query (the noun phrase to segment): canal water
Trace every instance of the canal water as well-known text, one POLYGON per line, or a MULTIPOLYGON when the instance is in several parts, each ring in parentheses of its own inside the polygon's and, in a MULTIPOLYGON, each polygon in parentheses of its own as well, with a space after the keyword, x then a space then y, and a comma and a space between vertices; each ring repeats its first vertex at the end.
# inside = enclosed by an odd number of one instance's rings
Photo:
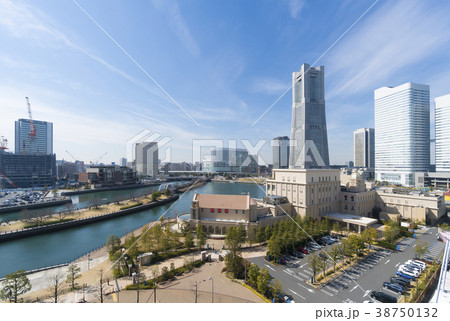
MULTIPOLYGON (((211 182, 199 188, 180 195, 180 199, 175 202, 154 208, 101 222, 80 227, 42 235, 0 243, 0 278, 7 274, 21 269, 29 270, 69 262, 100 246, 104 245, 108 236, 112 234, 120 236, 128 233, 148 223, 156 220, 165 213, 164 217, 171 218, 185 212, 189 212, 192 199, 195 192, 206 194, 232 194, 236 195, 249 193, 253 198, 261 198, 265 195, 264 186, 254 184, 211 182)), ((112 197, 111 202, 118 195, 124 195, 133 191, 114 191, 79 195, 79 203, 92 202, 93 197, 104 198, 112 197)), ((158 186, 152 187, 157 190, 158 186)))
MULTIPOLYGON (((158 184, 153 186, 139 187, 140 188, 122 190, 104 191, 74 195, 71 195, 72 204, 68 204, 49 207, 29 210, 27 212, 38 215, 40 214, 47 215, 57 213, 57 212, 67 210, 68 206, 75 209, 81 209, 95 205, 94 201, 98 200, 101 205, 116 201, 120 201, 152 193, 160 188, 158 184)), ((12 221, 22 219, 23 213, 19 212, 12 212, 8 213, 0 214, 0 222, 12 221)), ((172 182, 175 184, 182 184, 187 182, 172 182)))

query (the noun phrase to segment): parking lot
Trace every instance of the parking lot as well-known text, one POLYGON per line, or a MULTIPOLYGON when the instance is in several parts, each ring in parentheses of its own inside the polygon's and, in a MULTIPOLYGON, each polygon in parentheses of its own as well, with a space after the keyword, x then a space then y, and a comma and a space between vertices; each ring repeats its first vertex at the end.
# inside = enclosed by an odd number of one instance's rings
MULTIPOLYGON (((346 303, 361 303, 365 301, 371 301, 370 291, 381 291, 398 298, 400 295, 390 290, 383 288, 383 282, 389 282, 391 276, 395 276, 399 266, 408 260, 415 258, 415 245, 416 239, 406 238, 400 242, 400 251, 391 251, 379 248, 373 253, 344 273, 340 272, 336 277, 320 288, 313 287, 308 283, 313 273, 308 263, 308 254, 300 259, 288 255, 286 265, 276 265, 267 261, 262 257, 251 258, 249 261, 267 269, 273 278, 281 282, 284 292, 292 296, 295 302, 305 303, 310 302, 319 303, 323 302, 346 303)), ((430 246, 429 253, 437 257, 442 253, 441 242, 436 242, 437 228, 432 228, 423 234, 417 234, 417 239, 423 240, 430 246)), ((325 250, 329 249, 336 245, 326 245, 325 250)))

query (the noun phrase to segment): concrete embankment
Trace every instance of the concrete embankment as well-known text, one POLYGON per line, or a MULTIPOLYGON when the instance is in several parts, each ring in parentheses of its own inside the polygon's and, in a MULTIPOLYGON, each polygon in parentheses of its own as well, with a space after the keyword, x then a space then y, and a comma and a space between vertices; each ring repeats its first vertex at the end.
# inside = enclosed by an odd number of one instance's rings
POLYGON ((16 239, 28 237, 52 232, 60 230, 67 229, 80 226, 94 223, 126 215, 148 209, 165 204, 169 203, 178 199, 180 195, 175 195, 165 199, 161 200, 123 210, 117 211, 117 212, 100 215, 82 219, 39 227, 20 230, 2 233, 0 235, 0 242, 8 241, 16 239))
POLYGON ((63 198, 65 199, 61 199, 52 201, 47 201, 40 203, 35 203, 31 204, 8 207, 6 207, 0 208, 0 214, 6 213, 17 212, 26 209, 35 209, 40 208, 51 207, 61 205, 72 202, 70 198, 63 198))

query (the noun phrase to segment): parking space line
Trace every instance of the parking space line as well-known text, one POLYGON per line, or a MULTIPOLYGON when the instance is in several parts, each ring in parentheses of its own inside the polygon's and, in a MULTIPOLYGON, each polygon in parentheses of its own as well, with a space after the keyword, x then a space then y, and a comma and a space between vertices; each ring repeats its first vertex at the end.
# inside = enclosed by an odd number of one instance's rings
POLYGON ((333 294, 332 294, 327 291, 323 289, 320 290, 320 291, 330 296, 333 296, 333 294))
POLYGON ((265 264, 264 265, 273 271, 277 271, 268 265, 266 264, 265 264))
POLYGON ((339 291, 329 286, 326 286, 327 289, 336 293, 340 292, 339 291))
POLYGON ((302 268, 309 263, 306 263, 300 266, 300 268, 302 268))
POLYGON ((309 276, 304 274, 300 272, 297 272, 297 273, 305 278, 309 278, 309 276))
POLYGON ((390 262, 390 258, 389 260, 388 260, 383 264, 386 264, 390 262))
POLYGON ((312 293, 316 292, 314 290, 310 289, 307 287, 299 283, 297 283, 297 284, 310 292, 312 293))
POLYGON ((364 295, 363 298, 367 296, 371 291, 372 290, 367 290, 364 295))
POLYGON ((357 288, 358 286, 357 284, 355 287, 350 290, 350 292, 351 292, 357 288))
POLYGON ((307 299, 296 292, 290 289, 287 289, 296 295, 300 297, 305 300, 307 299))

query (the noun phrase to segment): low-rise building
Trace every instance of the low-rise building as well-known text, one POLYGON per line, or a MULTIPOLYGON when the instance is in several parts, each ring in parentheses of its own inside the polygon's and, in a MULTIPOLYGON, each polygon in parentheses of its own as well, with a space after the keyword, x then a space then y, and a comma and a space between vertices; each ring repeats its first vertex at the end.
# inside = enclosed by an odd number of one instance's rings
POLYGON ((289 202, 286 197, 265 197, 261 200, 257 200, 248 195, 231 195, 199 194, 195 193, 191 205, 191 210, 189 223, 191 227, 195 229, 199 223, 201 224, 208 235, 224 236, 228 228, 239 225, 241 225, 248 231, 250 227, 267 226, 288 218, 288 215, 292 215, 292 206, 289 202))
POLYGON ((120 185, 126 185, 133 184, 137 183, 136 173, 130 168, 122 166, 92 166, 88 168, 87 167, 86 172, 79 172, 79 183, 94 185, 94 187, 104 187, 120 185))

